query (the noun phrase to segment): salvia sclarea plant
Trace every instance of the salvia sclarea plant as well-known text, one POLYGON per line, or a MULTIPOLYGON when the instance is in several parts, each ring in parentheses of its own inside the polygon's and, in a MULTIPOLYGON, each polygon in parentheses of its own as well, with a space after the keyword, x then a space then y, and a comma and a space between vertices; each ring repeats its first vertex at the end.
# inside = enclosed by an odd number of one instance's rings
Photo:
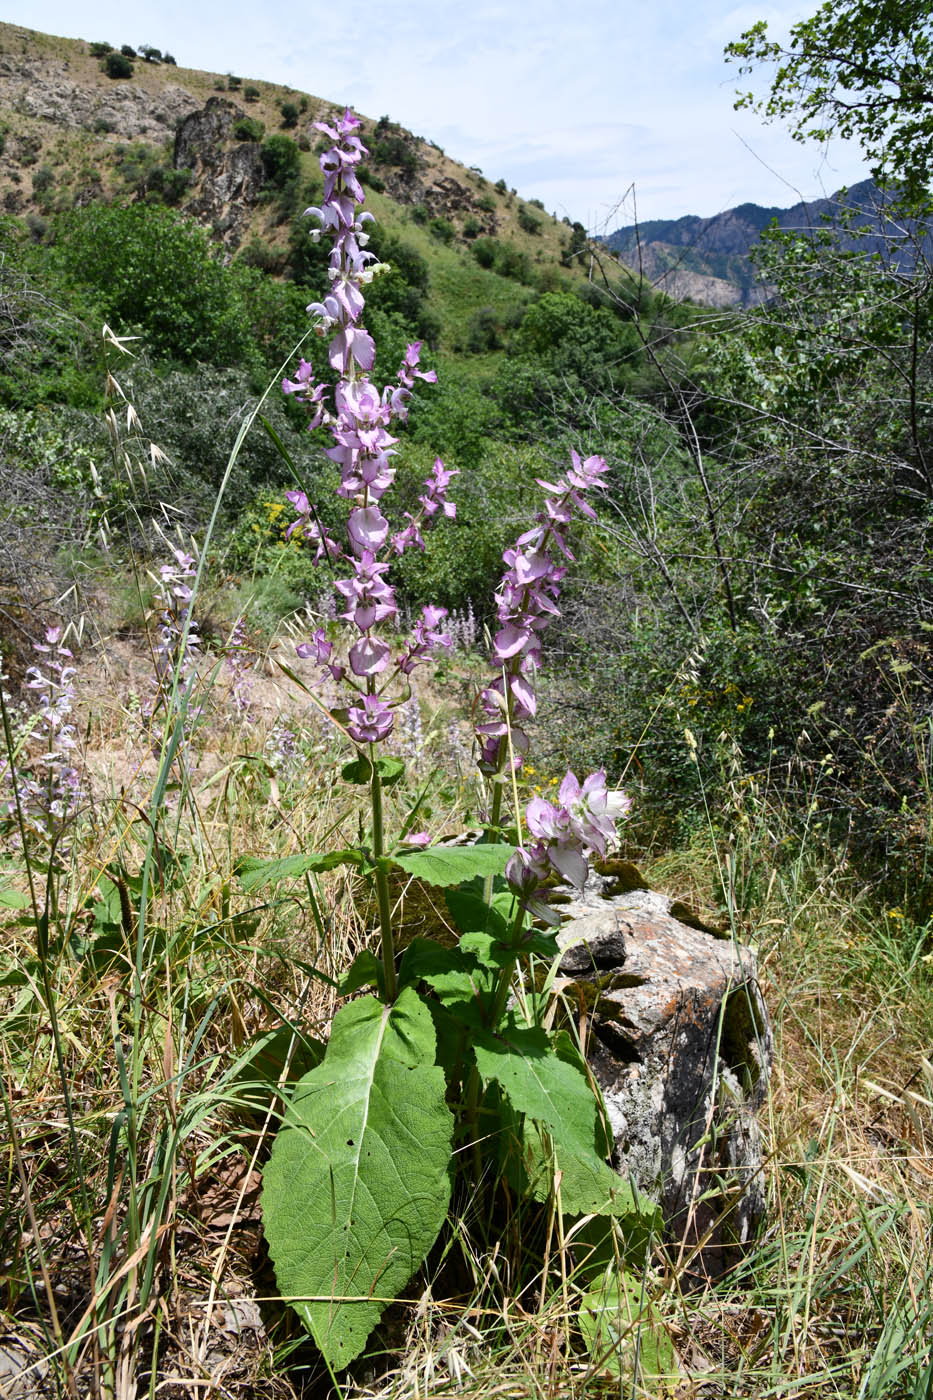
POLYGON ((385 796, 405 770, 384 744, 412 699, 411 676, 438 649, 451 645, 443 608, 428 606, 401 641, 390 560, 408 549, 424 549, 423 529, 456 513, 446 493, 454 475, 438 458, 420 496, 420 510, 393 527, 382 509, 394 478, 392 421, 404 422, 416 379, 433 383, 436 374, 419 369, 420 344, 409 346, 393 383, 380 390, 371 378, 376 349, 362 322, 365 286, 379 270, 368 244, 357 167, 365 153, 357 121, 348 110, 337 123, 317 125, 333 144, 322 157, 324 202, 309 212, 332 241, 328 296, 308 309, 326 346, 330 383, 305 358, 282 387, 308 407, 310 429, 327 433, 348 511, 343 539, 331 538, 306 491, 288 493, 297 515, 290 531, 346 573, 336 583, 348 636, 341 648, 321 626, 297 650, 320 668, 319 695, 338 688, 329 716, 356 749, 343 778, 370 788, 370 837, 358 848, 239 863, 239 876, 246 890, 343 864, 353 866, 375 886, 383 954, 360 953, 340 984, 343 994, 374 988, 338 1009, 319 1063, 291 1091, 263 1178, 264 1225, 281 1293, 293 1304, 334 1371, 359 1355, 388 1302, 408 1283, 445 1226, 456 1168, 468 1172, 472 1191, 492 1181, 572 1216, 593 1215, 651 1227, 655 1214, 607 1164, 612 1138, 579 1050, 566 1030, 545 1031, 529 973, 533 960, 554 960, 559 950, 543 888, 553 876, 582 886, 590 854, 604 854, 614 835, 604 773, 563 778, 555 804, 538 797, 526 806, 523 837, 514 775, 529 744, 523 726, 535 713, 534 681, 544 627, 555 618, 574 515, 594 516, 586 495, 602 486, 605 463, 575 456, 566 478, 542 485, 545 507, 505 557, 493 654, 497 672, 479 697, 477 739, 480 768, 491 791, 486 840, 473 846, 429 846, 426 833, 414 833, 418 802, 389 837, 385 796), (394 871, 442 888, 460 941, 453 948, 421 937, 409 943, 397 967, 389 881, 394 871), (511 789, 513 827, 502 814, 511 789))
POLYGON ((192 615, 193 586, 197 576, 197 558, 182 548, 169 544, 173 562, 160 564, 157 574, 153 573, 156 622, 152 642, 155 693, 142 711, 150 722, 162 711, 173 717, 181 717, 186 734, 195 723, 200 713, 199 707, 189 705, 191 696, 198 679, 197 662, 200 650, 199 627, 192 615))
POLYGON ((42 642, 34 643, 35 660, 26 670, 25 687, 34 697, 35 707, 22 726, 19 740, 0 774, 12 793, 4 804, 8 815, 22 821, 26 834, 56 845, 78 811, 82 793, 81 775, 73 760, 78 741, 73 721, 75 664, 72 650, 64 644, 61 626, 47 627, 42 642))

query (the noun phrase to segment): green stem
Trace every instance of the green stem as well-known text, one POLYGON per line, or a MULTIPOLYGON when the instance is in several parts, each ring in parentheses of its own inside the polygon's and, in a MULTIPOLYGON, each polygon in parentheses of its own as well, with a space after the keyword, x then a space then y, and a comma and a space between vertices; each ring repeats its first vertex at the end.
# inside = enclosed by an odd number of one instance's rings
POLYGON ((383 961, 385 973, 385 998, 387 1003, 393 1003, 397 994, 395 967, 395 953, 391 922, 391 907, 387 874, 379 862, 384 855, 384 825, 382 783, 374 762, 371 783, 371 799, 373 822, 373 853, 377 862, 375 877, 380 923, 383 961))
POLYGON ((471 1066, 466 1090, 464 1108, 464 1125, 471 1158, 475 1186, 479 1191, 483 1175, 483 1161, 479 1138, 479 1108, 481 1093, 481 1080, 475 1061, 471 1066))
POLYGON ((512 962, 500 969, 491 1012, 491 1026, 494 1031, 499 1025, 506 1008, 511 987, 514 968, 520 960, 525 921, 525 911, 519 907, 516 911, 510 933, 510 943, 515 955, 512 962))

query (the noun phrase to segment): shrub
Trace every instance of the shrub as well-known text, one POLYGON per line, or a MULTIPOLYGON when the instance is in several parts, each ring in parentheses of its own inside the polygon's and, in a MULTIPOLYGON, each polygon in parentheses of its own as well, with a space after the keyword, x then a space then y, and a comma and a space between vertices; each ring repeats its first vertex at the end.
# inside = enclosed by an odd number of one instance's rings
POLYGON ((455 229, 448 219, 440 217, 431 218, 428 228, 433 237, 446 244, 450 244, 453 240, 455 236, 455 229))
POLYGON ((262 141, 265 131, 265 126, 261 120, 244 116, 235 121, 232 128, 232 134, 235 140, 257 142, 262 141))
POLYGON ((167 52, 165 52, 162 57, 163 63, 170 66, 177 66, 177 62, 173 55, 167 52))
POLYGON ((533 282, 533 273, 530 260, 527 254, 513 244, 505 242, 499 242, 495 265, 496 272, 500 275, 527 285, 533 282))
POLYGON ((127 331, 136 326, 142 329, 150 352, 183 361, 205 360, 221 364, 235 363, 245 358, 249 341, 243 308, 232 294, 231 280, 201 228, 162 207, 140 204, 124 207, 92 203, 61 218, 56 225, 55 262, 72 283, 92 289, 107 320, 118 330, 127 331))
MULTIPOLYGON (((250 375, 242 368, 229 369, 219 381, 215 370, 205 366, 167 371, 139 366, 131 376, 132 399, 148 432, 167 453, 171 462, 150 473, 150 499, 172 500, 181 512, 182 527, 191 530, 201 528, 208 517, 236 434, 253 398, 254 386, 250 375)), ((252 498, 260 484, 268 488, 284 482, 284 467, 266 433, 250 433, 244 442, 226 489, 223 505, 226 520, 234 519, 252 498)), ((264 410, 279 436, 286 440, 292 435, 283 406, 273 395, 264 410)))
POLYGON ((536 235, 540 234, 541 222, 526 206, 521 205, 518 210, 517 218, 519 226, 523 231, 531 235, 536 235))
POLYGON ((357 175, 359 180, 365 187, 377 192, 383 192, 385 189, 385 183, 372 171, 368 165, 360 164, 357 169, 357 175))
POLYGON ((475 239, 482 231, 482 226, 478 219, 474 216, 468 216, 464 222, 463 229, 463 236, 468 239, 475 239))
POLYGON ((275 133, 266 139, 262 146, 261 154, 268 184, 281 190, 290 180, 297 178, 300 172, 301 162, 299 149, 292 139, 281 133, 275 133))
POLYGON ((101 65, 103 71, 112 79, 127 79, 132 77, 134 70, 132 60, 121 51, 120 53, 112 52, 107 55, 101 65))
POLYGON ((291 129, 297 126, 299 115, 299 110, 296 104, 290 101, 285 101, 280 104, 279 108, 282 119, 281 124, 283 128, 291 129))
POLYGON ((403 136, 395 131, 376 140, 373 144, 371 154, 375 163, 396 167, 411 175, 415 172, 418 164, 415 152, 408 144, 403 136))
POLYGON ((33 193, 37 195, 44 193, 50 189, 54 183, 55 179, 54 173, 50 167, 46 166, 41 166, 34 174, 32 179, 33 193))
POLYGON ((487 237, 476 239, 472 246, 472 252, 480 266, 493 270, 501 276, 515 280, 527 285, 532 283, 534 278, 531 262, 526 253, 513 244, 487 237))
POLYGON ((136 56, 136 51, 134 47, 127 44, 121 45, 120 53, 131 60, 135 60, 136 56))
POLYGON ((466 348, 469 353, 480 353, 501 348, 502 343, 500 334, 501 328, 498 316, 492 307, 484 306, 473 313, 467 329, 466 348))
POLYGON ((175 168, 164 163, 163 155, 158 149, 143 142, 135 142, 128 145, 122 143, 116 147, 117 160, 115 169, 121 178, 137 197, 173 205, 178 203, 190 184, 192 172, 187 168, 175 168))
POLYGON ((192 176, 192 171, 186 167, 177 168, 165 166, 160 166, 154 174, 152 188, 160 193, 163 200, 167 205, 178 205, 189 186, 192 176))
POLYGON ((478 207, 485 212, 494 212, 496 208, 496 200, 489 194, 485 194, 478 202, 478 207))
POLYGON ((502 195, 506 195, 508 187, 504 179, 501 178, 495 182, 495 189, 502 195))
POLYGON ((155 63, 161 63, 163 57, 160 50, 150 45, 141 45, 138 49, 139 54, 146 62, 155 63))
POLYGON ((236 90, 240 88, 243 80, 238 76, 227 74, 227 85, 230 90, 236 90))
POLYGON ((243 90, 243 95, 245 100, 250 103, 257 101, 260 97, 260 90, 253 85, 247 85, 243 90))
POLYGON ((96 41, 89 44, 89 53, 92 57, 101 58, 112 51, 112 45, 106 41, 96 41))
POLYGON ((243 246, 238 253, 237 261, 247 266, 257 268, 264 272, 277 274, 282 271, 288 256, 283 250, 273 248, 260 237, 254 237, 250 242, 243 246))

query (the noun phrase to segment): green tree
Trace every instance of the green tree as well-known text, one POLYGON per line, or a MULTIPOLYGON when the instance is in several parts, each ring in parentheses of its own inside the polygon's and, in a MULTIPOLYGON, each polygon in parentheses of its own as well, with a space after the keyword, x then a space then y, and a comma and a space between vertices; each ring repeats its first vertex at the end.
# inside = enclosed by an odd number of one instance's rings
POLYGON ((180 360, 230 364, 242 361, 249 351, 249 324, 228 272, 202 229, 163 207, 138 204, 126 207, 92 204, 64 216, 56 225, 55 264, 73 285, 90 288, 108 321, 121 333, 140 328, 150 353, 180 360))
POLYGON ((767 119, 788 120, 794 139, 826 141, 835 135, 859 140, 876 180, 896 182, 910 202, 927 202, 933 169, 933 2, 923 0, 827 0, 812 17, 792 26, 787 46, 768 37, 767 21, 759 21, 725 49, 727 58, 741 63, 740 74, 750 74, 758 64, 776 64, 768 94, 761 99, 751 92, 740 95, 736 105, 759 111, 767 119))
POLYGON ((101 65, 104 72, 112 79, 126 79, 132 77, 134 70, 132 60, 123 53, 109 52, 103 60, 101 65))

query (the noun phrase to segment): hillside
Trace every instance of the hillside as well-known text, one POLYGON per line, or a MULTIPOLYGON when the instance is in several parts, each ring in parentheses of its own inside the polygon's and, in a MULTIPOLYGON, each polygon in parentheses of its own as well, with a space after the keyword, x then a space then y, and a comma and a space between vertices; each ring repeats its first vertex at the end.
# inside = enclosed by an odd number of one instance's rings
MULTIPOLYGON (((50 216, 100 200, 162 201, 194 217, 223 243, 228 258, 240 251, 274 273, 286 267, 290 222, 319 186, 315 121, 332 118, 337 109, 326 99, 254 78, 203 72, 136 56, 129 78, 108 77, 101 44, 55 37, 0 23, 0 199, 4 213, 26 220, 34 237, 41 239, 50 216), (263 146, 274 136, 297 146, 298 168, 286 205, 264 165, 263 146)), ((537 201, 523 201, 503 183, 452 161, 439 147, 383 118, 362 117, 362 135, 372 153, 365 175, 371 209, 387 233, 400 234, 432 265, 431 308, 454 341, 465 332, 471 314, 481 305, 506 318, 527 303, 530 284, 544 290, 579 284, 586 275, 579 265, 583 229, 547 213, 537 201), (478 240, 493 239, 496 247, 487 258, 472 255, 478 240), (496 267, 494 253, 505 248, 506 276, 496 267), (464 285, 455 285, 454 269, 470 269, 464 285)))

